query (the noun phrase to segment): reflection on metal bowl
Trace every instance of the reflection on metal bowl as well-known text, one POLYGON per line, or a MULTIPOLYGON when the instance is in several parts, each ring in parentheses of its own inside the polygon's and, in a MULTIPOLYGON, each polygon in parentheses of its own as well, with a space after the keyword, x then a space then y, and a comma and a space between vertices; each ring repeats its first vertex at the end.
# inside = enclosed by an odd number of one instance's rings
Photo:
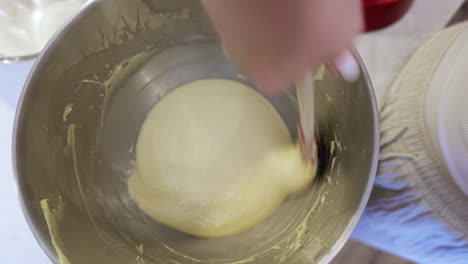
MULTIPOLYGON (((365 73, 355 84, 347 84, 331 72, 322 71, 317 82, 317 123, 320 140, 320 176, 308 192, 287 200, 275 214, 251 230, 231 237, 212 239, 204 239, 183 234, 158 223, 143 213, 130 198, 127 186, 127 179, 133 171, 134 145, 141 125, 147 113, 163 94, 177 86, 193 80, 212 77, 232 79, 254 86, 225 57, 214 32, 198 1, 184 0, 97 0, 90 5, 52 40, 40 58, 27 82, 17 113, 15 132, 15 167, 25 214, 33 232, 43 248, 55 263, 306 263, 327 262, 334 256, 348 238, 362 213, 370 193, 376 169, 379 136, 377 109, 368 77, 365 73)), ((297 115, 294 94, 266 96, 278 110, 294 135, 297 115)))

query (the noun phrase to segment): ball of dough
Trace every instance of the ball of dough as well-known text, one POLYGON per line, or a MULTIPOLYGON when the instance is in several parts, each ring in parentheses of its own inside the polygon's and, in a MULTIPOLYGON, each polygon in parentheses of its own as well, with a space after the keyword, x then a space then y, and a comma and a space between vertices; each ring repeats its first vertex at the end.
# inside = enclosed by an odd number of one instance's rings
POLYGON ((129 190, 134 200, 144 212, 156 220, 173 228, 189 234, 205 237, 218 237, 237 234, 255 226, 273 213, 289 194, 303 190, 314 179, 316 167, 303 161, 299 148, 294 143, 284 122, 274 107, 263 97, 252 89, 238 82, 220 79, 206 79, 192 82, 178 87, 164 97, 150 112, 143 125, 137 142, 136 165, 135 173, 129 179, 129 190))

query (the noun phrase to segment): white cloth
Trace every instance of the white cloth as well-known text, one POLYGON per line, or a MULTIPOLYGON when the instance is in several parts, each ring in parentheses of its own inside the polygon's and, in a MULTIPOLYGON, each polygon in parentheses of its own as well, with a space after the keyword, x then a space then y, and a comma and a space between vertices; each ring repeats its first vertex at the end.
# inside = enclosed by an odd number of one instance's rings
POLYGON ((434 264, 451 263, 468 263, 468 199, 452 179, 446 166, 433 144, 426 128, 423 109, 426 102, 425 95, 440 61, 454 41, 463 32, 468 30, 468 24, 461 24, 440 33, 419 51, 402 71, 389 90, 381 114, 381 148, 379 169, 372 195, 364 216, 354 233, 354 237, 379 248, 395 253, 417 262, 434 264))
POLYGON ((402 68, 418 48, 435 33, 444 28, 446 24, 464 1, 462 0, 415 0, 409 11, 402 20, 391 26, 383 30, 362 35, 358 39, 356 45, 369 73, 376 93, 378 104, 381 107, 386 90, 402 68))
MULTIPOLYGON (((403 77, 395 79, 399 72, 418 48, 437 31, 444 27, 455 10, 448 10, 462 3, 462 1, 427 1, 416 1, 409 15, 400 23, 384 31, 367 35, 359 39, 358 48, 368 69, 375 88, 379 106, 382 107, 385 99, 387 103, 381 113, 382 145, 381 162, 371 198, 363 216, 353 234, 354 238, 376 247, 407 258, 419 263, 468 263, 468 239, 464 207, 468 205, 461 192, 449 179, 436 157, 421 156, 415 157, 407 142, 411 140, 420 140, 420 132, 415 129, 414 123, 402 121, 401 117, 407 109, 398 109, 402 106, 394 101, 410 95, 404 93, 412 90, 412 84, 417 91, 424 87, 424 83, 415 81, 410 85, 405 83, 405 90, 397 97, 391 92, 386 98, 387 88, 392 84, 394 91, 400 88, 403 77), (432 168, 438 164, 437 168, 441 171, 441 175, 434 174, 434 171, 417 172, 423 162, 432 168), (461 204, 458 210, 454 201, 461 204), (426 185, 429 179, 432 179, 432 184, 426 185), (442 184, 446 191, 440 192, 442 184), (450 202, 443 200, 445 195, 450 202), (425 177, 425 181, 417 180, 425 177), (432 188, 439 189, 436 193, 432 188)), ((412 75, 423 79, 421 69, 430 74, 429 65, 420 65, 421 67, 413 66, 406 70, 405 81, 410 83, 412 75)), ((410 98, 416 101, 424 95, 420 92, 410 98)), ((420 57, 430 57, 434 52, 429 51, 420 57)), ((407 116, 420 110, 413 109, 407 116)), ((417 141, 419 145, 423 141, 417 141)), ((421 153, 427 153, 426 149, 421 153)))

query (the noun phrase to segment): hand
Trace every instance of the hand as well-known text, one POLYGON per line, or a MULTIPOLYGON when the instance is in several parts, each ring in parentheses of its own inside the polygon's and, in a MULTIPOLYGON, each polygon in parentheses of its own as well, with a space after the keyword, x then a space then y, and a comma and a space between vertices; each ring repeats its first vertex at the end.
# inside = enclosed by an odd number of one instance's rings
POLYGON ((326 63, 337 70, 344 78, 351 81, 359 76, 359 68, 354 58, 349 51, 355 35, 363 29, 363 20, 361 6, 361 0, 202 0, 205 7, 219 33, 224 48, 233 61, 243 69, 256 84, 259 89, 268 92, 278 92, 286 89, 303 76, 307 71, 321 63, 326 63))

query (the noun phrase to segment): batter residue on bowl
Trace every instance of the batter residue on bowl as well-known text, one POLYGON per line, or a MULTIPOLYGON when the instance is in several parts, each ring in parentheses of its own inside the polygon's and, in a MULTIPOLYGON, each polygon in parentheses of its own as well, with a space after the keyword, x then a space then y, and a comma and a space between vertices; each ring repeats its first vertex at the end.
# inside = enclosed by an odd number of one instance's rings
POLYGON ((316 166, 303 161, 299 147, 293 140, 284 122, 274 107, 263 97, 252 89, 239 82, 221 79, 205 79, 188 83, 177 88, 164 97, 150 112, 141 129, 136 148, 136 168, 128 183, 131 195, 140 208, 156 220, 180 231, 201 237, 218 237, 232 235, 248 230, 270 216, 290 194, 302 191, 313 181, 316 171, 316 166))

